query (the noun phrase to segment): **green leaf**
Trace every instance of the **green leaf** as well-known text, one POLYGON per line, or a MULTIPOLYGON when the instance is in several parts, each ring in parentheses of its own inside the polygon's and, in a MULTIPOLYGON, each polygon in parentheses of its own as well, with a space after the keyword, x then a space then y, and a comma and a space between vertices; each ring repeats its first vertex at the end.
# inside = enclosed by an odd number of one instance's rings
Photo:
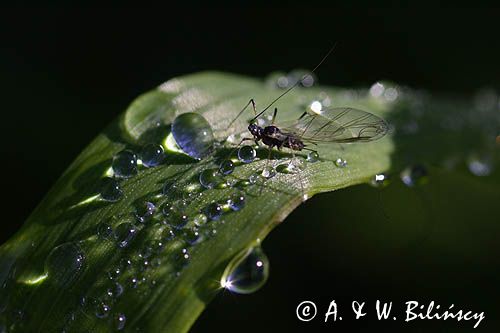
MULTIPOLYGON (((323 192, 368 182, 374 175, 391 169, 395 147, 391 134, 375 142, 347 145, 330 144, 317 147, 321 160, 315 163, 305 162, 305 153, 298 153, 295 160, 303 161, 304 169, 297 173, 286 173, 284 168, 273 178, 253 184, 246 183, 249 177, 269 165, 286 165, 293 159, 290 152, 275 152, 269 161, 266 149, 258 149, 258 160, 248 164, 237 164, 234 173, 224 179, 234 181, 236 186, 217 186, 212 189, 201 189, 198 176, 205 170, 218 167, 219 163, 232 152, 235 144, 223 143, 212 155, 197 161, 176 150, 169 138, 171 122, 180 114, 192 111, 203 115, 211 125, 216 139, 221 142, 231 135, 247 134, 246 126, 253 114, 250 109, 229 128, 229 124, 250 98, 255 99, 259 110, 283 92, 267 82, 236 75, 214 72, 203 72, 173 79, 136 99, 126 111, 88 146, 61 177, 16 235, 0 248, 0 322, 13 331, 48 332, 67 330, 72 332, 105 331, 120 324, 117 314, 126 316, 125 330, 184 332, 188 330, 209 301, 220 291, 220 278, 231 260, 261 242, 267 234, 307 197, 323 192), (139 167, 138 175, 120 182, 124 195, 118 202, 104 202, 97 194, 101 178, 110 173, 112 156, 126 148, 138 152, 141 146, 151 142, 164 144, 168 148, 166 160, 162 165, 152 168, 139 167), (219 220, 208 222, 200 227, 201 240, 193 245, 186 245, 187 236, 179 230, 173 240, 166 240, 167 231, 161 211, 167 204, 176 207, 186 203, 185 213, 189 221, 185 229, 194 226, 193 218, 215 202, 224 204, 231 196, 241 193, 245 196, 245 207, 238 212, 226 209, 219 220), (116 231, 118 225, 127 222, 136 224, 136 235, 127 247, 120 248, 112 235, 107 239, 98 235, 97 230, 108 225, 116 231), (134 214, 147 201, 153 202, 159 209, 152 220, 143 224, 135 222, 134 214), (174 184, 177 188, 165 195, 161 191, 165 183, 174 184), (347 166, 339 168, 334 161, 345 158, 347 166), (188 249, 189 259, 183 259, 183 249, 188 249), (116 281, 124 288, 122 294, 117 290, 116 281), (99 301, 97 308, 92 303, 99 301)), ((335 106, 348 106, 368 111, 383 118, 397 119, 392 113, 406 105, 371 96, 367 90, 352 90, 317 86, 295 89, 276 103, 279 110, 278 121, 294 120, 305 111, 312 101, 328 97, 335 106)), ((407 157, 401 164, 411 161, 407 157)))

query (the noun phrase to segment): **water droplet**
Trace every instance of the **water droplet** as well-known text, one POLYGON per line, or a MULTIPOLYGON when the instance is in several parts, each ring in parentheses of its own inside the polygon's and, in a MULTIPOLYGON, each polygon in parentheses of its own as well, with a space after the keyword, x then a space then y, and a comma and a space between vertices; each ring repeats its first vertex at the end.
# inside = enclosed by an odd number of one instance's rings
POLYGON ((146 201, 141 204, 135 211, 135 215, 139 223, 144 223, 151 219, 151 218, 154 214, 156 211, 156 207, 153 203, 146 201))
POLYGON ((198 113, 184 113, 175 118, 171 126, 173 137, 180 148, 188 155, 196 159, 201 159, 207 156, 212 151, 214 143, 214 138, 212 128, 206 119, 198 113))
POLYGON ((303 170, 304 170, 305 167, 302 159, 294 158, 296 159, 291 159, 289 163, 281 164, 276 167, 276 170, 281 173, 290 174, 296 174, 303 170))
POLYGON ((217 169, 207 169, 203 171, 202 171, 199 176, 199 181, 201 185, 205 188, 210 189, 214 188, 221 184, 223 182, 221 178, 217 169))
POLYGON ((385 88, 383 84, 379 82, 377 82, 371 86, 369 90, 370 95, 374 97, 381 97, 384 93, 385 88))
POLYGON ((261 173, 262 177, 266 178, 267 179, 273 178, 277 173, 275 168, 273 167, 265 167, 262 171, 261 173))
POLYGON ((132 223, 128 222, 124 222, 120 224, 115 228, 114 236, 118 246, 121 248, 127 247, 136 235, 136 228, 132 223))
POLYGON ((245 205, 245 197, 243 193, 238 193, 231 196, 227 203, 232 210, 234 211, 238 211, 242 209, 245 205))
POLYGON ((199 227, 205 224, 206 224, 207 220, 208 220, 206 215, 202 213, 198 213, 193 219, 193 222, 195 226, 199 227))
POLYGON ((180 229, 184 227, 188 221, 188 218, 184 211, 177 206, 172 206, 169 211, 166 222, 171 226, 176 229, 180 229))
POLYGON ((154 167, 159 165, 163 161, 165 157, 164 150, 162 146, 158 144, 146 144, 141 150, 139 155, 143 165, 147 167, 154 167))
POLYGON ((261 175, 258 173, 254 173, 249 176, 248 181, 251 184, 256 184, 258 181, 261 175))
POLYGON ((136 288, 137 288, 139 282, 137 278, 138 277, 132 277, 130 280, 130 287, 135 289, 136 288))
POLYGON ((238 158, 241 162, 245 163, 249 163, 253 161, 254 160, 256 156, 256 152, 254 148, 251 146, 247 145, 239 148, 238 153, 238 158))
POLYGON ((60 245, 56 247, 50 252, 45 261, 45 272, 52 282, 60 286, 68 286, 77 279, 83 269, 85 262, 85 255, 79 245, 69 242, 60 245))
POLYGON ((162 189, 163 196, 164 195, 172 195, 176 193, 178 189, 177 190, 177 185, 172 181, 167 181, 164 185, 162 189))
POLYGON ((123 196, 123 192, 120 185, 118 181, 114 179, 109 177, 106 177, 101 180, 100 190, 99 193, 102 199, 106 201, 112 202, 116 202, 117 201, 123 196))
POLYGON ((411 187, 418 185, 421 185, 427 183, 428 179, 428 174, 427 170, 424 166, 420 165, 415 165, 410 167, 409 167, 402 171, 400 176, 403 183, 408 186, 411 187))
POLYGON ((223 161, 222 161, 219 167, 219 172, 223 175, 227 175, 231 174, 234 170, 235 169, 234 164, 231 160, 227 159, 223 161))
POLYGON ((162 231, 161 235, 161 239, 165 241, 169 241, 172 240, 175 236, 175 234, 170 226, 166 226, 162 231))
POLYGON ((471 173, 476 176, 480 176, 481 177, 490 175, 493 169, 493 164, 491 158, 480 158, 476 156, 472 156, 468 158, 467 163, 468 168, 471 173))
POLYGON ((223 213, 223 209, 222 205, 219 204, 214 202, 215 203, 211 203, 206 209, 206 216, 211 220, 218 220, 221 216, 223 213))
POLYGON ((125 326, 126 322, 126 317, 124 314, 120 313, 114 316, 114 325, 117 331, 118 330, 123 330, 125 326))
POLYGON ((192 245, 196 243, 200 240, 200 235, 199 231, 195 228, 191 228, 183 231, 183 233, 185 241, 192 245))
POLYGON ((112 300, 116 299, 122 295, 124 290, 123 286, 120 283, 116 282, 111 286, 111 287, 107 289, 106 293, 107 297, 111 299, 112 300))
POLYGON ((95 313, 96 317, 102 319, 108 317, 109 313, 110 313, 111 309, 109 306, 102 302, 98 302, 96 306, 95 313))
POLYGON ((101 222, 98 226, 97 229, 97 233, 99 237, 103 239, 107 239, 111 237, 113 233, 113 229, 112 229, 111 225, 105 222, 101 222))
POLYGON ((307 154, 306 160, 311 163, 315 163, 315 162, 319 161, 319 154, 317 152, 313 151, 312 151, 307 154))
POLYGON ((221 279, 221 286, 231 291, 242 294, 247 294, 255 292, 263 286, 267 280, 269 273, 269 262, 267 257, 259 246, 258 246, 244 252, 236 257, 227 267, 221 279))
POLYGON ((291 71, 287 76, 290 86, 301 80, 300 85, 303 87, 310 87, 314 85, 316 80, 316 79, 313 74, 309 71, 301 69, 298 69, 291 71))
POLYGON ((387 88, 384 93, 384 97, 386 101, 391 102, 395 101, 398 97, 399 93, 397 89, 393 87, 389 88, 387 88))
POLYGON ((335 161, 335 165, 340 168, 343 168, 347 166, 347 161, 345 159, 341 158, 337 158, 335 161))
POLYGON ((385 174, 383 173, 375 175, 372 179, 371 178, 370 184, 375 187, 379 187, 379 188, 387 186, 390 182, 389 177, 385 174))
POLYGON ((133 176, 137 173, 137 157, 131 150, 125 150, 118 153, 113 157, 112 166, 113 171, 115 176, 121 178, 129 178, 133 176))
POLYGON ((323 106, 321 102, 319 101, 314 101, 310 104, 309 108, 312 112, 317 114, 321 114, 321 113, 323 106))
POLYGON ((120 267, 116 267, 108 271, 108 276, 110 280, 114 280, 119 277, 120 273, 121 275, 121 271, 120 267))
POLYGON ((189 251, 185 248, 184 247, 178 255, 176 259, 177 264, 181 267, 181 268, 186 266, 189 263, 190 257, 189 251))

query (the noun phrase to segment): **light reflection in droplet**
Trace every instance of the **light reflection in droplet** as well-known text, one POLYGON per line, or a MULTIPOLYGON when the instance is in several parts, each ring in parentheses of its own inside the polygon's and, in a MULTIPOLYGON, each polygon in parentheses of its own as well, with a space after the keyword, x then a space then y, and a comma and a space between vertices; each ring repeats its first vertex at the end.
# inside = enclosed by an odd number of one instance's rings
POLYGON ((372 97, 381 97, 384 92, 385 88, 383 84, 379 82, 376 82, 370 87, 369 92, 372 97))

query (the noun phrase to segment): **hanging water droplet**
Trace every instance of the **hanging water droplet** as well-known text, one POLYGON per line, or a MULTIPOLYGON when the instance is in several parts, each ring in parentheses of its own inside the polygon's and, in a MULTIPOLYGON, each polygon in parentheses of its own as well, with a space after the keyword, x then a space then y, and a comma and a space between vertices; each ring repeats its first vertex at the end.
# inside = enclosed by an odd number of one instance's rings
POLYGON ((234 170, 235 169, 234 164, 231 160, 227 159, 223 161, 222 161, 219 167, 219 172, 223 175, 227 175, 231 174, 234 170))
POLYGON ((102 302, 98 302, 96 306, 95 312, 95 316, 98 318, 102 319, 108 317, 109 313, 110 313, 111 309, 108 305, 102 302))
POLYGON ((112 229, 111 225, 105 222, 101 222, 98 226, 97 229, 97 233, 99 237, 103 239, 107 239, 111 237, 113 233, 113 229, 112 229))
POLYGON ((206 119, 198 113, 184 113, 175 118, 171 126, 173 137, 180 148, 188 155, 196 159, 201 159, 207 156, 212 151, 214 143, 214 138, 212 128, 206 119))
POLYGON ((129 178, 133 176, 137 173, 137 157, 131 150, 125 150, 118 153, 113 157, 112 166, 113 171, 115 176, 121 178, 129 178))
POLYGON ((117 201, 123 196, 123 192, 119 183, 117 180, 109 177, 106 177, 101 180, 101 183, 99 193, 102 199, 106 201, 112 202, 116 202, 117 201))
POLYGON ((189 228, 191 229, 184 230, 183 235, 186 242, 192 245, 196 243, 200 240, 200 235, 199 231, 195 228, 189 228))
POLYGON ((256 157, 256 153, 255 149, 251 146, 246 145, 239 148, 238 153, 238 158, 241 162, 246 163, 251 163, 256 157))
POLYGON ((240 254, 227 266, 221 279, 221 287, 225 288, 231 291, 242 294, 247 294, 255 292, 263 286, 267 280, 269 273, 269 263, 267 257, 259 246, 257 246, 240 254))
POLYGON ((311 163, 315 163, 315 162, 319 161, 319 154, 317 152, 313 151, 312 151, 307 154, 306 160, 311 163))
POLYGON ((143 165, 147 167, 154 167, 159 165, 163 161, 165 156, 163 147, 161 145, 155 144, 146 144, 141 150, 139 155, 143 165))
POLYGON ((402 171, 400 175, 402 182, 407 186, 412 187, 417 185, 421 185, 427 183, 428 179, 428 174, 427 170, 424 166, 420 165, 415 165, 410 167, 409 167, 402 171))
POLYGON ((85 261, 85 255, 81 248, 77 244, 70 242, 59 245, 50 252, 45 261, 45 272, 52 283, 64 287, 68 286, 74 282, 78 278, 84 267, 85 261))
POLYGON ((195 226, 199 227, 205 224, 206 224, 207 220, 208 220, 206 215, 202 213, 198 213, 200 214, 195 215, 193 219, 193 222, 195 226))
POLYGON ((126 316, 122 313, 118 313, 120 314, 115 315, 114 320, 114 325, 116 329, 117 330, 119 331, 124 329, 126 322, 126 316))
POLYGON ((118 246, 121 248, 127 247, 136 235, 136 228, 132 223, 128 222, 124 222, 120 224, 115 228, 114 236, 118 246))
POLYGON ((370 184, 375 187, 379 187, 379 188, 387 186, 390 182, 389 177, 385 174, 383 173, 375 175, 372 179, 371 178, 370 184))
POLYGON ((151 219, 151 218, 154 214, 156 211, 156 206, 152 203, 147 201, 145 202, 144 202, 136 208, 135 213, 136 219, 137 217, 138 222, 143 223, 144 223, 151 219))
POLYGON ((245 205, 245 197, 243 193, 236 193, 238 194, 234 194, 230 199, 228 199, 227 203, 232 210, 234 211, 238 211, 242 209, 245 205))
POLYGON ((341 158, 337 158, 335 162, 335 165, 340 168, 343 168, 347 166, 347 161, 345 159, 341 158))
POLYGON ((205 212, 208 219, 213 220, 218 220, 221 216, 223 213, 223 209, 222 205, 219 204, 214 202, 215 203, 211 203, 206 209, 206 212, 205 212))
POLYGON ((273 178, 276 174, 277 173, 275 168, 270 166, 264 168, 261 173, 262 177, 266 178, 267 179, 273 178))
POLYGON ((205 188, 210 189, 214 188, 221 184, 223 182, 221 178, 217 169, 206 169, 200 173, 199 177, 199 181, 201 185, 205 188))

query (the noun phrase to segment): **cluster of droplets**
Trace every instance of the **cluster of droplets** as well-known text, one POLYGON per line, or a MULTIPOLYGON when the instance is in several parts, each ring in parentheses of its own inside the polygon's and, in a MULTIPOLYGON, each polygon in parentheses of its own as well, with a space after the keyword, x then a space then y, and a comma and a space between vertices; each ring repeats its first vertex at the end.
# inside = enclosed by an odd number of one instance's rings
POLYGON ((317 82, 317 78, 314 74, 307 70, 299 69, 290 71, 289 73, 284 73, 278 72, 272 73, 267 77, 266 81, 269 86, 281 89, 287 89, 297 84, 303 87, 312 87, 317 82))

